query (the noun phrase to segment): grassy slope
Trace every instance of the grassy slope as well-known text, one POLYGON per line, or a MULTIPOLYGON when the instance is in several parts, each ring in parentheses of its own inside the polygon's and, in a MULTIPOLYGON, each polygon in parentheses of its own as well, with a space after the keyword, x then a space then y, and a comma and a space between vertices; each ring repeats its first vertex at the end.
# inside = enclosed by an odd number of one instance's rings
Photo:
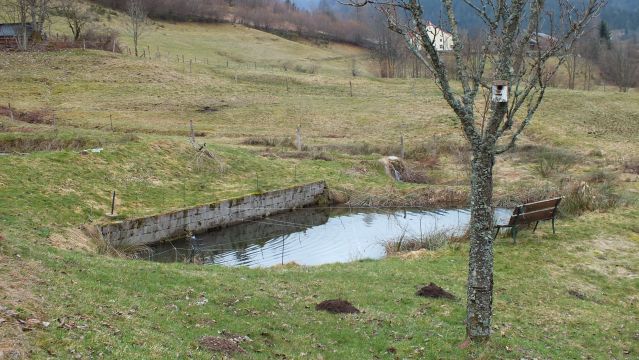
MULTIPOLYGON (((317 48, 241 27, 160 24, 147 38, 150 46, 171 53, 151 62, 108 53, 75 51, 41 54, 1 54, 0 104, 10 102, 21 110, 54 108, 58 118, 58 132, 50 126, 0 120, 8 131, 0 134, 0 140, 21 138, 27 144, 41 138, 80 138, 105 147, 103 153, 83 156, 75 150, 35 153, 24 156, 0 157, 0 226, 7 240, 0 242, 6 271, 0 277, 0 299, 25 313, 51 320, 66 317, 82 327, 67 330, 55 326, 15 341, 34 350, 34 357, 100 354, 114 358, 163 358, 169 353, 207 358, 207 354, 196 347, 198 337, 225 330, 249 335, 254 341, 245 345, 250 357, 273 358, 277 353, 296 358, 320 354, 327 358, 391 357, 385 349, 395 347, 400 357, 463 356, 455 346, 463 340, 464 301, 447 302, 418 299, 412 295, 416 286, 432 281, 445 286, 464 299, 466 246, 414 260, 388 260, 316 267, 251 270, 128 261, 50 247, 49 235, 64 228, 103 218, 111 189, 119 192, 121 216, 147 214, 255 191, 255 172, 259 173, 261 189, 270 189, 325 177, 333 187, 394 193, 421 191, 425 186, 391 183, 376 164, 377 155, 349 155, 338 150, 364 142, 392 146, 404 128, 410 149, 425 141, 460 143, 458 126, 429 81, 387 80, 350 76, 353 56, 361 73, 368 73, 369 64, 361 50, 343 46, 317 48), (286 158, 278 150, 237 145, 251 135, 290 136, 301 122, 306 144, 337 146, 331 161, 286 158), (191 118, 207 143, 226 160, 229 170, 219 175, 209 163, 199 164, 185 141, 191 118), (337 317, 316 313, 311 307, 321 299, 344 296, 367 312, 357 316, 337 317), (193 303, 201 293, 210 301, 200 308, 193 303), (187 66, 174 61, 175 54, 185 52, 187 66), (188 59, 197 56, 199 62, 188 73, 188 59), (307 70, 314 64, 320 69, 315 75, 292 69, 307 70), (204 105, 219 109, 213 113, 198 112, 204 105), (18 280, 31 285, 20 294, 18 280), (354 84, 354 97, 349 97, 349 80, 354 84), (16 268, 28 269, 29 275, 14 272, 16 268), (109 114, 113 119, 115 134, 110 131, 109 114)), ((496 334, 490 344, 470 349, 473 356, 574 358, 583 354, 595 357, 631 357, 637 354, 637 253, 637 209, 626 209, 562 221, 558 236, 525 234, 517 247, 501 241, 497 244, 496 303, 496 334), (587 295, 583 301, 568 294, 571 289, 587 295)), ((584 158, 592 149, 604 149, 604 157, 574 165, 566 175, 574 178, 602 166, 617 172, 621 161, 637 150, 639 102, 636 93, 625 94, 553 90, 524 142, 562 147, 584 158)), ((555 180, 540 180, 534 165, 517 153, 505 157, 496 169, 498 190, 506 192, 555 180)), ((426 188, 463 187, 454 154, 442 154, 439 165, 431 170, 439 184, 426 188)), ((636 182, 624 184, 624 188, 637 192, 636 182)))

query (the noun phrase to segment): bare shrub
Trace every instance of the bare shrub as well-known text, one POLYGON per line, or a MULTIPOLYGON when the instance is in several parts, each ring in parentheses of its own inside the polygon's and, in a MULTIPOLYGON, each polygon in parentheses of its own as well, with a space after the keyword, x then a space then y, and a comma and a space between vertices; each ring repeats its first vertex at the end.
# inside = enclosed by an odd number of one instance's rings
POLYGON ((294 140, 290 137, 274 137, 258 136, 254 136, 246 139, 241 142, 241 144, 246 145, 256 146, 275 147, 286 147, 295 148, 294 140))
POLYGON ((519 149, 518 153, 524 157, 536 163, 536 169, 542 177, 547 178, 559 173, 567 170, 575 164, 579 158, 576 154, 567 150, 553 147, 530 145, 519 149))
POLYGON ((604 183, 613 183, 617 178, 616 174, 612 172, 605 169, 597 169, 586 174, 585 181, 588 183, 595 183, 599 184, 604 183))
POLYGON ((624 161, 623 170, 626 173, 635 174, 639 174, 639 159, 633 159, 631 160, 624 161))
POLYGON ((617 206, 621 203, 621 198, 615 190, 614 185, 609 182, 593 185, 583 181, 578 184, 573 184, 567 188, 567 192, 560 206, 560 211, 562 215, 571 216, 578 216, 585 212, 589 211, 606 210, 617 206))

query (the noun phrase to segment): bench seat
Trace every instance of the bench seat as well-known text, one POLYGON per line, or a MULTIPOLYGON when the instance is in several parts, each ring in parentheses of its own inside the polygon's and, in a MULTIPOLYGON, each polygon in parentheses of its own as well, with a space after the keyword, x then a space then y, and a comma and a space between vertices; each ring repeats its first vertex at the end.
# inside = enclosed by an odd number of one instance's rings
POLYGON ((495 239, 502 228, 511 228, 511 231, 513 242, 516 242, 516 238, 519 226, 530 224, 534 222, 535 226, 533 232, 535 231, 540 221, 552 221, 552 226, 553 234, 555 234, 555 221, 558 211, 558 207, 561 201, 562 197, 553 198, 544 200, 520 205, 515 208, 507 223, 503 224, 495 224, 494 226, 497 230, 495 234, 495 239))

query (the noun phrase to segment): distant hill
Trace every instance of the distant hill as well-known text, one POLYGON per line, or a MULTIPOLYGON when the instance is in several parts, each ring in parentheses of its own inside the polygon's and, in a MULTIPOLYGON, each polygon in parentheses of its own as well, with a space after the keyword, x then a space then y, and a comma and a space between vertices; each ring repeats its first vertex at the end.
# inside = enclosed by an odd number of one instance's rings
MULTIPOLYGON (((639 0, 608 0, 608 4, 604 9, 602 13, 601 18, 609 24, 610 29, 617 30, 626 30, 631 31, 639 29, 639 0)), ((458 20, 462 27, 470 29, 483 25, 481 22, 472 11, 468 11, 468 6, 461 0, 455 0, 454 5, 457 8, 458 20)), ((421 0, 424 11, 425 17, 433 22, 437 22, 443 15, 443 11, 441 0, 421 0)), ((334 10, 348 12, 348 7, 341 5, 335 0, 294 0, 295 4, 301 8, 310 9, 315 9, 321 6, 322 3, 330 2, 334 10)), ((547 7, 550 9, 557 7, 557 0, 551 0, 547 2, 547 7)), ((582 0, 573 0, 578 4, 582 0)))

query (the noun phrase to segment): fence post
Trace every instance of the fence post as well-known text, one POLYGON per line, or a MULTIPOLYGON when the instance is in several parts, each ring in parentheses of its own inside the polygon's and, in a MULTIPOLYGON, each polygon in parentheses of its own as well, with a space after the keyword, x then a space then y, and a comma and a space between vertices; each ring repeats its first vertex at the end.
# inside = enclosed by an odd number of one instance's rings
POLYGON ((114 132, 113 126, 112 115, 112 114, 109 115, 110 119, 110 127, 112 132, 114 132))
POLYGON ((350 93, 350 97, 354 96, 353 95, 353 90, 352 81, 349 80, 350 93))
POLYGON ((303 147, 302 138, 301 128, 301 124, 299 124, 296 130, 296 143, 297 149, 298 151, 302 151, 303 147))
POLYGON ((190 58, 189 65, 189 72, 192 73, 192 61, 190 58))
POLYGON ((192 118, 190 121, 190 136, 191 142, 194 146, 195 144, 195 137, 193 123, 192 118))
POLYGON ((116 193, 114 190, 112 193, 112 198, 111 211, 110 215, 112 216, 114 215, 115 205, 115 201, 116 193))
POLYGON ((404 139, 404 135, 403 132, 400 136, 400 157, 403 161, 405 154, 404 139))
POLYGON ((286 77, 286 90, 288 93, 289 89, 289 86, 288 77, 286 77))

